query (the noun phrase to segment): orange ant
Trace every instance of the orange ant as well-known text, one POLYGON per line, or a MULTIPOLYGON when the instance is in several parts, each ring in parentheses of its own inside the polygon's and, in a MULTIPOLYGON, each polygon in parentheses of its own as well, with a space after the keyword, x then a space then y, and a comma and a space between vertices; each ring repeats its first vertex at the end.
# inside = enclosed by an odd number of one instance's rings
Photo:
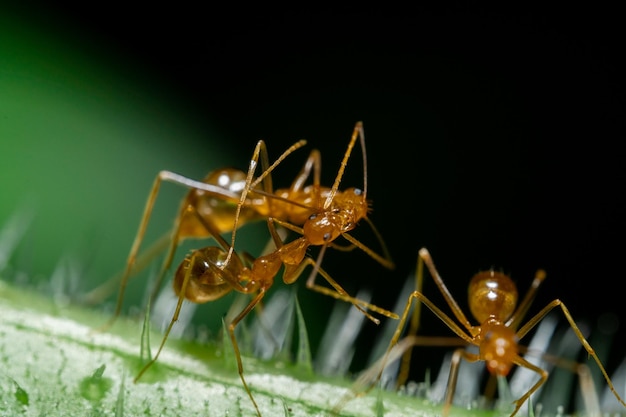
MULTIPOLYGON (((518 293, 515 285, 509 276, 492 270, 478 273, 471 279, 468 290, 469 309, 474 317, 480 324, 472 325, 448 290, 439 274, 427 249, 422 247, 419 252, 417 272, 417 290, 411 293, 381 364, 377 365, 377 374, 376 381, 380 380, 385 365, 393 348, 397 345, 411 308, 412 302, 416 299, 416 307, 422 303, 452 330, 462 340, 446 341, 446 345, 473 345, 478 347, 478 354, 471 353, 462 348, 455 349, 452 357, 443 412, 444 416, 448 415, 453 398, 461 359, 471 362, 484 361, 489 372, 494 376, 506 377, 514 365, 529 369, 539 375, 539 380, 519 398, 513 402, 515 407, 510 417, 513 417, 525 402, 548 379, 548 372, 524 359, 519 353, 526 349, 519 345, 518 341, 531 331, 546 315, 556 307, 560 307, 571 328, 588 354, 595 360, 609 387, 619 402, 626 407, 626 404, 616 391, 600 360, 581 332, 564 303, 558 299, 553 300, 523 325, 519 327, 535 296, 538 288, 547 276, 544 270, 538 270, 529 290, 518 306, 518 293), (436 284, 460 325, 421 293, 423 264, 427 266, 436 284)), ((429 345, 445 339, 414 336, 413 333, 402 340, 405 350, 411 345, 429 345)), ((344 398, 335 408, 337 412, 348 399, 344 398)), ((411 331, 418 329, 414 324, 411 331)), ((359 385, 364 385, 364 378, 359 385)))
MULTIPOLYGON (((233 169, 221 169, 212 172, 201 182, 167 171, 161 171, 157 176, 151 189, 137 233, 127 260, 126 267, 120 278, 115 277, 86 295, 82 300, 92 304, 110 292, 110 288, 120 282, 117 302, 113 317, 100 329, 106 329, 112 325, 121 312, 125 288, 131 276, 147 262, 143 257, 137 257, 162 182, 167 181, 191 188, 183 200, 169 239, 169 249, 165 257, 155 284, 151 299, 155 297, 167 270, 170 266, 179 243, 185 238, 204 238, 213 236, 217 233, 232 231, 232 244, 234 244, 236 229, 246 223, 264 219, 303 234, 297 225, 304 225, 312 213, 338 211, 352 217, 343 216, 346 221, 352 221, 352 225, 342 225, 341 235, 350 242, 351 246, 340 246, 332 242, 337 236, 337 229, 328 245, 338 249, 347 250, 358 247, 387 268, 392 269, 394 265, 381 236, 367 216, 368 204, 366 199, 367 181, 366 155, 362 123, 358 121, 332 188, 320 186, 321 158, 319 151, 312 150, 303 167, 289 188, 273 190, 271 172, 290 154, 307 143, 302 139, 290 147, 270 166, 265 142, 261 140, 256 145, 247 174, 242 171, 233 169), (360 139, 363 157, 364 187, 363 192, 354 188, 341 192, 338 188, 344 170, 358 135, 360 139), (346 233, 363 219, 368 222, 380 243, 384 252, 382 256, 346 233), (259 178, 252 179, 260 158, 263 171, 259 178), (304 185, 313 170, 313 185, 304 185)), ((165 239, 161 239, 147 252, 150 259, 160 248, 165 239)), ((227 261, 233 255, 230 249, 227 261)))
MULTIPOLYGON (((390 318, 397 319, 398 315, 351 296, 320 266, 325 248, 333 244, 336 238, 343 236, 353 245, 360 248, 382 263, 391 263, 346 233, 355 228, 360 219, 366 219, 369 208, 365 192, 354 188, 341 192, 337 192, 349 155, 358 137, 364 147, 362 125, 357 123, 334 184, 330 190, 321 191, 321 187, 317 186, 314 195, 318 197, 326 195, 324 203, 306 218, 302 227, 268 216, 268 227, 277 250, 255 258, 245 253, 240 256, 234 251, 234 243, 237 226, 238 212, 235 216, 231 245, 226 242, 210 221, 204 224, 205 229, 220 244, 192 251, 182 262, 176 272, 173 287, 179 301, 156 354, 137 375, 135 382, 156 361, 180 312, 184 299, 197 303, 204 303, 218 299, 234 290, 244 294, 253 294, 253 298, 243 310, 229 323, 228 330, 237 361, 240 378, 259 416, 260 411, 243 375, 243 365, 235 334, 235 328, 254 308, 263 298, 272 285, 280 269, 284 265, 283 280, 286 284, 293 284, 310 264, 313 268, 306 282, 306 287, 317 292, 351 303, 375 323, 380 323, 367 310, 375 312, 390 318), (303 236, 285 244, 277 232, 275 223, 303 236), (305 255, 310 245, 323 246, 316 260, 305 255), (318 273, 323 276, 333 289, 317 285, 314 280, 318 273)), ((254 171, 256 164, 252 163, 246 181, 249 186, 242 191, 237 209, 241 209, 251 188, 254 171)), ((269 169, 262 174, 261 178, 268 174, 269 169)))
POLYGON ((83 301, 92 304, 106 296, 112 286, 119 284, 118 298, 113 316, 100 330, 105 330, 113 324, 121 312, 125 289, 131 276, 143 267, 148 260, 162 249, 163 244, 169 243, 169 248, 162 265, 150 299, 155 297, 165 274, 174 257, 176 249, 182 240, 189 238, 208 238, 220 233, 228 232, 249 222, 263 219, 267 204, 264 197, 242 201, 241 190, 259 186, 262 181, 266 194, 271 194, 271 178, 268 174, 291 153, 306 144, 306 140, 301 140, 289 147, 270 167, 266 146, 262 139, 256 145, 250 165, 255 167, 260 156, 265 175, 251 185, 245 172, 231 168, 219 169, 211 172, 200 182, 169 171, 160 171, 154 181, 146 203, 142 217, 121 278, 116 276, 83 297, 83 301), (162 181, 170 182, 190 188, 182 202, 171 233, 160 239, 145 252, 149 255, 137 257, 144 237, 162 181))

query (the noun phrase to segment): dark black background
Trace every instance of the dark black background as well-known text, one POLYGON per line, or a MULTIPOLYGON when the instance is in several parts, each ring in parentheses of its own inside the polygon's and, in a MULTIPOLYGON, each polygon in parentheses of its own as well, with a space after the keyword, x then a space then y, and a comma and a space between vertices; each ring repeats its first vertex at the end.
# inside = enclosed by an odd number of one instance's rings
MULTIPOLYGON (((44 25, 81 36, 83 44, 98 49, 145 73, 169 94, 173 91, 183 105, 225 131, 248 155, 257 139, 264 138, 274 156, 297 139, 304 138, 322 151, 325 183, 331 183, 355 122, 364 121, 368 155, 369 193, 374 205, 371 217, 386 239, 398 268, 390 273, 362 254, 328 256, 323 265, 353 293, 362 286, 375 290, 374 303, 391 308, 404 279, 413 271, 419 247, 428 246, 450 290, 465 308, 467 280, 477 271, 493 267, 510 274, 524 292, 538 267, 549 273, 531 314, 556 297, 563 299, 576 319, 594 325, 602 313, 614 313, 623 322, 607 367, 615 367, 626 349, 624 298, 622 289, 626 205, 624 199, 624 68, 620 60, 624 48, 616 9, 551 8, 487 9, 459 2, 442 8, 391 9, 374 7, 274 9, 172 5, 137 9, 109 2, 68 8, 22 10, 44 25)), ((341 186, 362 185, 360 162, 353 158, 341 186)), ((424 332, 447 334, 434 317, 424 317, 424 332)), ((305 158, 303 153, 285 163, 284 173, 294 172, 305 158)), ((424 291, 443 307, 434 286, 429 280, 424 291)), ((333 301, 312 296, 316 306, 331 306, 333 301)))

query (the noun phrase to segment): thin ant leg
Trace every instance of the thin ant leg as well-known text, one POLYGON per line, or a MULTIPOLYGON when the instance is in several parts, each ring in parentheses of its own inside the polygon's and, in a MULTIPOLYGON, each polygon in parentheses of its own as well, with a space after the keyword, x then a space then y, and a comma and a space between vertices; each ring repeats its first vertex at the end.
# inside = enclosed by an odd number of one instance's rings
POLYGON ((548 377, 548 372, 541 368, 531 363, 520 356, 516 356, 516 357, 513 361, 516 365, 533 371, 537 373, 540 377, 540 379, 521 397, 514 402, 515 408, 511 415, 514 416, 528 399, 540 386, 544 384, 548 377))
MULTIPOLYGON (((347 233, 340 234, 353 245, 361 250, 381 264, 383 266, 389 269, 393 269, 395 266, 393 262, 387 256, 388 253, 383 241, 383 246, 385 250, 385 257, 375 252, 370 248, 358 240, 347 233)), ((272 227, 271 223, 277 224, 296 233, 304 236, 304 232, 303 228, 281 220, 276 218, 268 218, 268 224, 271 231, 272 227)), ((325 246, 335 247, 332 242, 325 246)), ((316 275, 317 270, 313 270, 312 275, 316 275)), ((382 243, 382 236, 381 241, 382 243)))
POLYGON ((537 352, 524 346, 520 346, 520 351, 526 354, 533 354, 558 367, 578 375, 580 388, 585 409, 587 414, 594 417, 599 417, 601 414, 599 399, 589 366, 583 363, 553 355, 541 351, 537 352))
MULTIPOLYGON (((397 314, 381 308, 377 306, 348 295, 346 291, 323 269, 319 267, 319 272, 329 284, 333 287, 334 291, 326 287, 320 286, 308 281, 305 283, 307 288, 323 294, 352 304, 365 314, 367 318, 374 322, 375 324, 379 324, 380 320, 376 319, 368 313, 364 309, 372 311, 392 319, 396 319, 400 318, 397 314)), ((301 268, 303 269, 307 265, 312 265, 314 261, 307 257, 301 268)))
MULTIPOLYGON (((171 320, 163 336, 162 340, 156 353, 152 359, 147 363, 144 366, 139 372, 134 379, 135 384, 141 377, 157 360, 164 346, 175 323, 178 319, 179 314, 183 303, 185 299, 183 295, 186 292, 188 283, 189 283, 191 274, 192 268, 189 268, 186 272, 185 277, 182 284, 180 294, 178 298, 177 305, 171 320)), ((195 255, 193 255, 190 262, 194 262, 196 258, 195 255)))
POLYGON ((395 269, 395 264, 391 258, 390 254, 386 245, 380 234, 372 222, 368 218, 364 218, 370 225, 381 245, 383 251, 383 255, 380 255, 357 239, 352 236, 348 233, 343 233, 342 237, 349 241, 353 245, 357 247, 368 255, 384 267, 388 269, 395 269))
POLYGON ((346 403, 355 397, 364 395, 372 389, 381 378, 383 372, 388 363, 394 360, 399 356, 409 351, 409 348, 415 345, 445 345, 449 346, 474 344, 473 338, 469 335, 447 315, 425 296, 420 292, 414 291, 409 296, 399 320, 398 324, 387 349, 380 360, 369 369, 355 384, 351 390, 350 395, 345 395, 333 408, 333 415, 337 415, 346 403), (400 340, 400 337, 407 321, 414 301, 418 304, 423 304, 428 308, 441 320, 460 338, 438 337, 423 337, 410 335, 400 340))
POLYGON ((362 220, 367 222, 370 226, 381 246, 382 250, 382 255, 376 252, 348 233, 343 233, 342 237, 346 239, 351 244, 347 245, 341 245, 335 242, 331 242, 327 245, 336 250, 344 252, 350 252, 358 248, 364 252, 384 267, 391 270, 395 268, 395 264, 391 257, 390 253, 382 236, 371 220, 367 217, 362 220))
POLYGON ((560 307, 570 326, 586 351, 594 360, 598 366, 606 381, 609 388, 621 404, 626 408, 626 403, 616 391, 610 378, 600 360, 593 349, 585 338, 581 331, 576 324, 564 303, 561 300, 557 299, 551 302, 532 318, 523 326, 518 330, 517 335, 520 339, 526 334, 555 307, 560 307))
MULTIPOLYGON (((109 328, 115 322, 121 311, 125 290, 135 264, 138 252, 144 237, 162 181, 172 182, 193 189, 206 191, 223 199, 237 202, 237 211, 234 219, 232 239, 234 239, 242 207, 245 202, 254 171, 249 172, 242 196, 220 187, 191 179, 169 171, 162 171, 157 175, 150 192, 139 227, 128 258, 126 266, 121 279, 119 292, 115 310, 112 318, 96 331, 103 331, 109 328)), ((185 204, 179 211, 171 237, 169 248, 151 294, 151 301, 155 297, 175 254, 176 249, 180 240, 180 230, 185 213, 192 213, 200 223, 206 225, 208 221, 190 204, 185 204)), ((258 181, 263 181, 265 190, 269 193, 273 192, 270 172, 289 154, 306 144, 305 140, 301 140, 286 150, 275 163, 270 166, 264 141, 259 141, 255 149, 251 163, 251 167, 256 165, 260 156, 264 171, 258 181)), ((215 237, 216 233, 211 233, 210 237, 215 237)))
POLYGON ((449 411, 453 401, 457 383, 461 359, 465 359, 467 362, 472 363, 480 361, 480 356, 466 351, 464 348, 458 348, 453 353, 451 358, 449 375, 446 390, 446 394, 444 402, 444 408, 442 414, 444 417, 449 415, 449 411))
MULTIPOLYGON (((97 287, 81 296, 79 300, 80 304, 92 306, 102 303, 105 299, 117 290, 123 277, 123 270, 97 287)), ((171 238, 171 232, 167 232, 158 239, 147 249, 138 256, 134 265, 130 273, 129 278, 134 276, 138 271, 142 270, 169 246, 169 242, 171 238)))
MULTIPOLYGON (((289 147, 270 167, 266 146, 264 141, 259 141, 256 146, 251 159, 244 189, 242 191, 236 210, 232 232, 231 243, 225 263, 227 266, 234 252, 234 246, 238 223, 241 210, 246 201, 247 195, 250 191, 255 171, 258 164, 259 156, 261 159, 261 163, 263 172, 254 184, 263 181, 264 185, 264 191, 268 193, 273 193, 271 173, 288 155, 306 144, 306 140, 301 140, 289 147)), ((269 201, 271 205, 271 198, 269 201)))
MULTIPOLYGON (((398 377, 397 378, 396 387, 400 387, 406 383, 410 369, 411 359, 411 350, 407 350, 403 355, 400 365, 398 377)), ((411 336, 416 336, 419 329, 421 310, 421 304, 418 299, 415 303, 409 324, 407 334, 411 336)), ((423 279, 424 263, 422 258, 418 256, 415 278, 416 278, 415 287, 415 291, 422 293, 423 288, 423 279)))
POLYGON ((476 337, 476 328, 469 321, 445 285, 435 266, 430 254, 426 248, 419 249, 419 255, 424 261, 429 270, 431 276, 453 312, 458 321, 471 333, 472 337, 476 337))
POLYGON ((327 197, 323 207, 324 210, 328 209, 332 203, 334 199, 343 176, 349 158, 356 142, 357 135, 360 141, 362 151, 364 180, 363 197, 365 200, 367 196, 367 163, 365 142, 362 122, 357 122, 353 131, 353 133, 347 149, 342 160, 333 185, 330 192, 327 197))
POLYGON ((235 334, 235 329, 239 322, 244 319, 261 300, 264 297, 266 290, 262 287, 256 295, 239 315, 232 321, 228 327, 230 338, 237 361, 239 375, 243 385, 256 410, 259 417, 261 416, 258 406, 245 380, 243 366, 240 351, 235 334))
MULTIPOLYGON (((179 315, 183 302, 184 302, 188 284, 191 280, 191 275, 194 268, 188 268, 185 273, 179 292, 177 305, 171 320, 165 332, 158 350, 153 359, 146 364, 135 378, 134 381, 137 382, 147 369, 155 363, 159 356, 179 315)), ((228 244, 210 223, 206 224, 207 229, 221 246, 225 248, 228 247, 228 244)), ((223 279, 229 282, 233 288, 241 292, 245 292, 245 288, 241 286, 238 282, 231 280, 227 274, 223 274, 223 279)), ((197 256, 194 252, 189 261, 189 265, 194 265, 197 256)))
MULTIPOLYGON (((368 309, 390 318, 396 319, 399 317, 394 313, 390 312, 379 307, 350 296, 328 273, 319 266, 320 259, 326 246, 323 246, 317 261, 313 261, 311 258, 305 257, 299 264, 285 264, 285 270, 283 279, 286 284, 292 284, 299 278, 303 271, 308 265, 312 265, 314 269, 313 273, 309 277, 306 283, 307 288, 323 294, 352 304, 377 325, 381 322, 369 314, 365 309, 368 309), (318 271, 335 290, 320 286, 314 283, 314 279, 318 271)), ((283 243, 274 226, 274 221, 287 228, 300 229, 288 223, 269 218, 273 221, 268 221, 270 232, 275 242, 277 248, 283 247, 283 243)))
POLYGON ((119 316, 123 303, 125 290, 132 271, 135 264, 138 252, 144 237, 159 190, 162 182, 165 181, 171 182, 188 187, 199 189, 238 200, 238 196, 216 186, 193 180, 169 171, 161 171, 156 177, 148 197, 140 223, 139 228, 131 248, 126 264, 121 281, 116 306, 113 315, 109 321, 95 331, 104 331, 112 326, 119 316))
POLYGON ((510 318, 506 321, 506 326, 516 329, 520 324, 522 319, 523 319, 536 295, 536 293, 540 285, 542 284, 546 277, 546 272, 540 269, 536 273, 535 277, 532 282, 530 287, 526 294, 525 298, 521 301, 517 309, 510 318))

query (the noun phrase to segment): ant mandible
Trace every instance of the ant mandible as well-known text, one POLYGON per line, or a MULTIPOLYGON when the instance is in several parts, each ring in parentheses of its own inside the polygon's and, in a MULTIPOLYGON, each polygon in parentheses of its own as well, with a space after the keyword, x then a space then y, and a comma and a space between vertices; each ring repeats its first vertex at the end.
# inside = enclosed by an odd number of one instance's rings
MULTIPOLYGON (((417 273, 417 290, 411 293, 383 359, 377 367, 377 376, 374 381, 379 381, 391 351, 397 344, 409 315, 412 304, 416 300, 416 309, 413 317, 419 314, 418 306, 422 303, 429 309, 461 339, 456 342, 447 342, 448 345, 459 344, 478 346, 478 354, 469 352, 463 348, 455 349, 452 358, 446 392, 443 415, 447 416, 452 403, 461 359, 471 362, 484 361, 488 370, 492 375, 506 377, 514 365, 529 369, 539 375, 539 380, 514 402, 513 417, 528 398, 548 379, 548 372, 524 359, 520 354, 522 347, 517 343, 527 334, 553 309, 559 307, 577 337, 584 348, 597 364, 609 387, 619 402, 626 407, 626 404, 615 389, 612 382, 598 356, 585 338, 565 305, 559 298, 549 303, 522 326, 519 327, 534 298, 539 287, 546 277, 545 271, 538 270, 528 291, 518 306, 518 293, 515 285, 509 276, 492 270, 479 272, 470 279, 468 291, 469 308, 478 325, 471 324, 445 285, 434 264, 429 252, 425 247, 419 250, 417 273), (458 323, 440 309, 421 292, 423 264, 425 264, 458 323)), ((429 338, 416 336, 412 333, 407 339, 406 348, 411 344, 431 344, 429 338)), ((344 398, 335 408, 336 413, 348 399, 344 398)), ((410 333, 417 329, 417 318, 412 323, 410 333)), ((365 377, 360 385, 364 385, 365 377)), ((406 360, 402 366, 407 366, 406 360)))

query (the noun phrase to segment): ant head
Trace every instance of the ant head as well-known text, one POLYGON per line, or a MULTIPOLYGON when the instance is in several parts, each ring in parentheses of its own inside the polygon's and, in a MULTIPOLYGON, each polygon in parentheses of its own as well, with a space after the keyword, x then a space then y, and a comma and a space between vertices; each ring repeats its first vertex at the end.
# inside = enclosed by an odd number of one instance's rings
POLYGON ((501 322, 506 321, 513 313, 517 305, 518 293, 515 285, 508 275, 491 270, 477 273, 471 280, 469 285, 468 294, 469 308, 475 318, 481 323, 491 318, 501 322))
POLYGON ((366 217, 370 209, 369 204, 365 197, 366 197, 362 190, 357 188, 349 188, 336 194, 327 209, 329 211, 333 211, 344 218, 343 223, 347 225, 350 224, 349 229, 343 232, 350 230, 362 219, 366 217))
POLYGON ((221 248, 216 246, 211 246, 192 251, 183 261, 177 269, 173 282, 174 293, 179 296, 184 286, 184 297, 188 300, 195 303, 204 303, 218 299, 233 289, 226 277, 228 275, 237 276, 238 272, 244 267, 241 261, 237 256, 231 257, 230 262, 225 265, 224 262, 227 256, 227 252, 221 248))
POLYGON ((311 245, 324 245, 333 241, 345 231, 345 222, 343 216, 340 215, 339 210, 334 210, 321 212, 310 215, 308 219, 303 226, 303 234, 307 239, 311 245))

